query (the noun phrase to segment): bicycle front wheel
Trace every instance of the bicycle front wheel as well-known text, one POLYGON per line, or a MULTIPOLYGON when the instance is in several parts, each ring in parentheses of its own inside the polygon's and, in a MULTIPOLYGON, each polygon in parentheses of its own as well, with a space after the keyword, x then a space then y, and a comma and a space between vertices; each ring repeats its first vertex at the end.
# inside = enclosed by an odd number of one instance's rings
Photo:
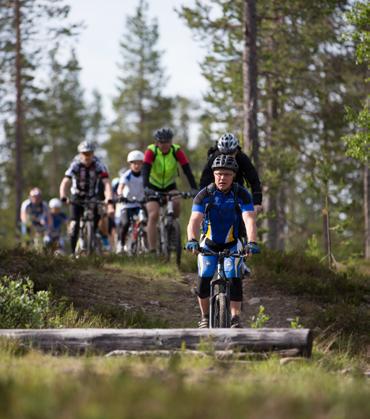
POLYGON ((180 225, 177 219, 175 219, 169 227, 168 225, 168 238, 169 248, 170 252, 175 254, 176 258, 176 264, 180 267, 181 259, 182 248, 181 239, 181 232, 180 225))
POLYGON ((85 232, 86 236, 85 239, 87 255, 91 255, 94 253, 95 247, 95 236, 93 222, 91 221, 87 221, 85 227, 85 232))
POLYGON ((227 298, 225 293, 219 293, 216 299, 218 307, 219 319, 219 327, 222 328, 229 328, 230 326, 230 316, 227 298))

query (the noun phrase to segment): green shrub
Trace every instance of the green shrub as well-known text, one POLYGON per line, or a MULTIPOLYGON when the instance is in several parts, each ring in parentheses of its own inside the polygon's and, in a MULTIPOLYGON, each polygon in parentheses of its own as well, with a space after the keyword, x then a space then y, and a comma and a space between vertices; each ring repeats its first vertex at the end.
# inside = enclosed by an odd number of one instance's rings
POLYGON ((0 328, 40 328, 44 326, 50 310, 50 296, 48 291, 42 291, 34 292, 34 283, 28 278, 13 278, 4 275, 0 279, 0 328))

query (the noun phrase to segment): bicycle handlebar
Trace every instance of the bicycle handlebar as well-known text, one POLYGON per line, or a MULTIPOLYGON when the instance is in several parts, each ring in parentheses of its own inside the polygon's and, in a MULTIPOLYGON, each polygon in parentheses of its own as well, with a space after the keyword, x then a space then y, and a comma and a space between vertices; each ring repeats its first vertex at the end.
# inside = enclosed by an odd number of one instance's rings
POLYGON ((243 250, 235 252, 231 252, 227 249, 218 252, 208 249, 206 250, 202 248, 200 248, 199 253, 203 254, 205 256, 214 256, 233 257, 240 257, 240 258, 249 256, 247 255, 249 254, 244 251, 246 250, 243 250))
POLYGON ((98 200, 94 198, 95 199, 77 199, 71 200, 67 203, 69 204, 72 205, 70 204, 85 205, 91 204, 98 205, 106 205, 106 202, 104 201, 98 200))
POLYGON ((148 198, 155 197, 173 197, 180 196, 183 198, 191 198, 193 197, 191 193, 189 192, 173 192, 175 193, 167 192, 153 191, 153 193, 148 194, 148 198))
POLYGON ((118 196, 114 201, 114 202, 119 203, 131 203, 144 204, 146 203, 146 199, 145 198, 140 200, 134 197, 131 199, 122 196, 118 196))

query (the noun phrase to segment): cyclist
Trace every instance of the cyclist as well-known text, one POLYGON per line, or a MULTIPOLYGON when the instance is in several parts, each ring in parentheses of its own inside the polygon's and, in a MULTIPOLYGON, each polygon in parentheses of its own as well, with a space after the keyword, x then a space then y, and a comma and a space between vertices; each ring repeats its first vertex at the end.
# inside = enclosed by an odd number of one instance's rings
MULTIPOLYGON (((121 175, 119 182, 117 193, 118 195, 131 200, 135 198, 136 200, 140 201, 144 199, 144 188, 143 183, 142 170, 144 155, 140 150, 134 150, 129 153, 128 154, 127 158, 130 168, 121 175)), ((139 213, 141 206, 139 203, 133 203, 127 202, 122 205, 120 216, 119 242, 118 249, 123 250, 127 233, 133 216, 139 213)))
MULTIPOLYGON (((62 202, 68 202, 68 190, 71 189, 72 201, 80 200, 98 199, 98 180, 101 179, 104 185, 104 192, 108 215, 114 215, 114 210, 112 196, 112 190, 107 169, 103 163, 94 155, 95 147, 90 141, 84 141, 79 144, 78 149, 79 154, 72 162, 66 172, 60 186, 60 198, 62 202)), ((83 206, 76 203, 72 202, 70 231, 71 233, 71 248, 72 254, 74 254, 78 237, 80 224, 79 222, 84 210, 83 206)), ((96 207, 94 210, 94 226, 96 230, 100 216, 96 207)))
POLYGON ((239 168, 234 181, 243 186, 245 181, 251 188, 253 199, 254 208, 258 213, 262 208, 262 192, 260 180, 256 170, 249 158, 241 149, 238 139, 231 133, 224 133, 219 139, 216 147, 212 147, 208 152, 208 160, 203 170, 200 181, 200 188, 203 188, 213 182, 213 178, 212 165, 216 157, 222 154, 227 155, 231 155, 235 158, 239 168))
MULTIPOLYGON (((196 254, 201 248, 217 251, 228 249, 233 252, 243 249, 239 236, 242 221, 245 226, 249 241, 246 249, 252 253, 259 253, 259 248, 256 242, 257 232, 255 218, 252 214, 254 210, 252 199, 248 191, 234 182, 238 168, 236 160, 232 155, 219 155, 213 160, 212 168, 214 176, 214 182, 199 192, 193 202, 192 212, 187 229, 188 237, 186 249, 196 254), (199 243, 197 239, 198 233, 202 225, 202 235, 199 243)), ((201 312, 200 328, 206 328, 209 324, 209 307, 210 283, 217 268, 217 256, 205 256, 198 254, 198 281, 197 288, 198 300, 201 312)), ((225 259, 224 269, 226 277, 231 280, 231 327, 240 327, 240 317, 242 297, 242 284, 240 275, 241 259, 231 257, 225 259)))
POLYGON ((35 187, 30 190, 29 194, 29 198, 22 203, 21 208, 21 232, 23 237, 29 236, 33 236, 35 233, 43 236, 46 232, 47 228, 50 223, 50 217, 49 210, 48 206, 46 202, 42 200, 42 191, 37 187, 35 187))
MULTIPOLYGON (((171 192, 176 193, 177 191, 175 180, 178 173, 178 163, 180 164, 187 179, 193 194, 195 195, 197 191, 197 186, 187 157, 179 145, 172 143, 174 134, 172 130, 168 128, 162 128, 157 130, 154 134, 155 143, 150 145, 145 152, 142 173, 143 171, 143 181, 146 195, 149 197, 146 206, 148 213, 148 236, 149 248, 151 252, 155 252, 157 241, 157 223, 159 216, 159 203, 157 198, 152 196, 154 191, 161 192, 171 192)), ((180 215, 180 198, 173 198, 175 218, 180 215)))
POLYGON ((62 202, 57 198, 53 198, 49 201, 50 217, 50 222, 49 226, 48 233, 45 238, 45 245, 50 246, 54 243, 57 245, 55 250, 64 251, 64 240, 62 236, 62 230, 66 223, 68 218, 66 214, 61 211, 62 206, 62 202))

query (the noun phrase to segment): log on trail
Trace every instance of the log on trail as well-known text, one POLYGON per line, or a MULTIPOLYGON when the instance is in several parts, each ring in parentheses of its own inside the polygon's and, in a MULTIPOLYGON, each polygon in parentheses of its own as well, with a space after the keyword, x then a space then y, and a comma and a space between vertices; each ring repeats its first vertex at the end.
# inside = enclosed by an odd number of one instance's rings
POLYGON ((234 329, 92 329, 0 329, 0 337, 15 339, 23 345, 30 346, 47 352, 77 354, 86 352, 93 353, 107 353, 118 350, 127 351, 145 351, 166 350, 175 351, 180 349, 201 350, 213 350, 217 351, 232 350, 238 352, 261 352, 282 351, 295 349, 298 356, 310 357, 313 339, 311 329, 270 328, 252 329, 248 328, 234 329))

